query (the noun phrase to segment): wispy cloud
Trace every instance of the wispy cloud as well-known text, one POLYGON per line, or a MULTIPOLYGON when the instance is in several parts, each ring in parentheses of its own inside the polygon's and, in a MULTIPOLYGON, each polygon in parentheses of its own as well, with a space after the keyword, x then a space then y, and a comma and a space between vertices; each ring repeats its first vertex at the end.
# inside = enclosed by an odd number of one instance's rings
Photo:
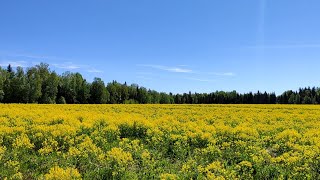
POLYGON ((53 56, 38 55, 30 54, 23 54, 11 53, 7 53, 0 51, 0 54, 7 56, 26 59, 31 59, 35 60, 36 59, 41 61, 41 60, 45 61, 43 60, 51 60, 68 61, 72 61, 72 59, 68 58, 57 57, 53 56))
POLYGON ((190 67, 188 65, 182 64, 177 66, 184 67, 190 67))
POLYGON ((71 70, 80 69, 81 67, 81 66, 74 64, 71 62, 68 62, 64 63, 54 63, 51 65, 57 68, 71 70))
POLYGON ((28 67, 29 65, 29 63, 25 61, 15 60, 17 61, 13 60, 3 60, 5 61, 0 61, 0 66, 5 67, 3 66, 8 66, 10 63, 11 67, 28 67))
MULTIPOLYGON (((183 77, 179 76, 175 78, 180 78, 194 81, 205 82, 215 82, 215 78, 218 76, 223 77, 229 77, 236 76, 236 74, 232 72, 205 72, 197 70, 191 69, 190 66, 186 65, 178 65, 173 67, 161 65, 140 64, 139 64, 136 66, 148 67, 148 68, 160 70, 170 72, 178 73, 182 73, 186 75, 187 76, 183 77), (190 77, 190 75, 193 75, 193 77, 190 77)), ((149 79, 150 78, 145 76, 147 75, 151 75, 150 73, 140 72, 139 71, 137 78, 144 79, 148 78, 149 79)))
POLYGON ((71 70, 81 70, 91 73, 103 73, 103 71, 87 65, 83 65, 75 64, 71 62, 64 62, 66 63, 62 63, 58 64, 60 63, 56 64, 58 63, 51 64, 55 67, 60 69, 71 70))
POLYGON ((104 73, 102 72, 104 71, 100 70, 94 68, 90 68, 86 70, 87 72, 92 73, 104 73))
POLYGON ((185 73, 190 73, 193 71, 189 69, 177 68, 179 67, 175 67, 173 68, 165 68, 162 70, 170 71, 170 72, 185 73))
POLYGON ((4 60, 0 61, 0 66, 6 66, 10 63, 12 67, 19 67, 17 66, 24 67, 28 67, 40 64, 40 62, 45 62, 49 64, 51 66, 58 69, 62 69, 70 71, 74 71, 75 70, 80 71, 84 71, 90 73, 103 73, 103 71, 99 70, 94 67, 88 65, 84 65, 78 64, 72 62, 73 60, 69 58, 51 56, 39 55, 29 54, 25 54, 9 53, 0 51, 1 55, 8 58, 9 59, 19 59, 17 60, 4 60))
POLYGON ((193 70, 185 68, 179 66, 175 67, 172 67, 160 65, 152 65, 144 64, 140 64, 137 66, 149 67, 155 69, 171 72, 178 73, 193 73, 193 70))
POLYGON ((228 72, 222 73, 212 72, 214 73, 207 73, 209 74, 219 76, 236 76, 236 74, 232 72, 228 72))

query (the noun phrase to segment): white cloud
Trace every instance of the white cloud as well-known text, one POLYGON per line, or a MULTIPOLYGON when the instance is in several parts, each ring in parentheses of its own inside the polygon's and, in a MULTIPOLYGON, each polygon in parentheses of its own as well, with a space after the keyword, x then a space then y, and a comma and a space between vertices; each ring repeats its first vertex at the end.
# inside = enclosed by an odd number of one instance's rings
POLYGON ((174 68, 165 67, 167 68, 163 68, 163 70, 170 71, 170 72, 185 73, 190 73, 193 71, 189 69, 188 69, 173 67, 174 68))
POLYGON ((75 64, 71 62, 67 62, 63 63, 59 63, 61 64, 55 63, 52 64, 52 65, 57 68, 69 70, 81 70, 91 73, 103 73, 103 71, 87 65, 81 65, 75 64))
POLYGON ((235 76, 236 74, 232 72, 219 73, 213 72, 215 73, 208 73, 210 74, 218 76, 235 76))
MULTIPOLYGON (((232 72, 205 72, 195 71, 189 68, 185 68, 189 66, 187 65, 178 65, 174 67, 160 65, 141 64, 140 64, 136 66, 148 67, 154 69, 156 69, 171 72, 178 73, 193 74, 198 76, 201 78, 197 78, 191 77, 192 78, 186 77, 183 78, 185 79, 202 82, 213 82, 216 81, 209 78, 213 76, 229 77, 236 76, 236 74, 232 72), (200 77, 201 76, 203 77, 200 77)), ((141 73, 137 73, 140 75, 147 75, 149 74, 141 73)), ((142 76, 139 77, 142 78, 142 76)))
POLYGON ((0 52, 0 53, 5 55, 7 56, 14 57, 18 57, 26 59, 32 59, 36 60, 34 59, 41 60, 52 60, 67 61, 71 61, 71 59, 67 58, 56 57, 52 56, 37 55, 27 54, 21 54, 11 53, 9 54, 0 52))
POLYGON ((82 67, 79 65, 74 64, 71 62, 68 62, 64 63, 59 63, 61 64, 54 63, 51 65, 57 68, 71 70, 79 69, 82 67))
POLYGON ((0 66, 5 67, 9 65, 10 63, 11 67, 27 67, 30 65, 25 61, 20 61, 8 60, 6 61, 2 61, 0 62, 0 66))
POLYGON ((155 69, 157 69, 170 72, 179 73, 190 73, 194 72, 190 69, 179 67, 171 67, 159 65, 151 65, 143 64, 141 65, 137 65, 140 66, 149 67, 155 69))
POLYGON ((10 63, 12 67, 19 67, 17 66, 24 67, 28 67, 38 65, 42 61, 47 63, 51 66, 55 68, 71 71, 75 70, 88 72, 91 73, 102 73, 104 72, 88 65, 81 65, 73 63, 71 59, 64 58, 51 56, 36 55, 24 54, 7 53, 3 52, 0 51, 0 55, 1 54, 5 57, 10 57, 14 59, 23 59, 21 60, 14 60, 16 61, 10 60, 4 60, 0 61, 0 66, 2 66, 7 67, 10 63), (56 61, 65 61, 63 62, 58 62, 56 61))
POLYGON ((104 71, 100 70, 94 68, 90 68, 86 70, 87 72, 92 73, 104 73, 102 72, 104 71))

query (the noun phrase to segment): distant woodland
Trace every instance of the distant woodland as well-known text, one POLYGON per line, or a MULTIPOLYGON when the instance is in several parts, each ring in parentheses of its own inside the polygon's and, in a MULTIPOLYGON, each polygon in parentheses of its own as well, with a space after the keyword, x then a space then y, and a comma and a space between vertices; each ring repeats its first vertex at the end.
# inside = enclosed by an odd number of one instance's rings
POLYGON ((210 93, 194 93, 190 92, 181 94, 166 93, 148 89, 144 87, 134 84, 121 83, 114 81, 106 83, 100 78, 95 78, 91 83, 86 81, 80 73, 65 72, 61 75, 49 69, 49 65, 45 63, 41 63, 33 67, 26 68, 18 67, 14 70, 9 64, 7 68, 0 68, 0 103, 23 103, 60 104, 278 104, 316 104, 320 103, 320 88, 301 88, 297 91, 288 90, 277 97, 275 93, 259 92, 252 93, 252 92, 242 94, 235 91, 228 92, 222 91, 218 91, 210 93))

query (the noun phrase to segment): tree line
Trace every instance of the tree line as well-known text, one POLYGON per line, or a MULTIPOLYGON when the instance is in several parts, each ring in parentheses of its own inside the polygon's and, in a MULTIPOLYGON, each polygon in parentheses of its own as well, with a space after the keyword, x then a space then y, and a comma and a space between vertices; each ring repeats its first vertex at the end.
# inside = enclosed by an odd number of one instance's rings
POLYGON ((23 103, 60 104, 278 104, 316 104, 320 103, 320 88, 301 88, 297 91, 287 91, 277 97, 275 93, 260 92, 254 93, 239 93, 235 91, 228 92, 222 91, 218 91, 210 93, 189 93, 178 94, 159 92, 134 84, 121 83, 114 81, 105 84, 101 78, 94 78, 92 83, 86 81, 80 73, 76 73, 66 72, 61 75, 49 69, 49 65, 44 63, 24 69, 18 66, 14 72, 10 64, 6 69, 0 67, 0 103, 23 103))

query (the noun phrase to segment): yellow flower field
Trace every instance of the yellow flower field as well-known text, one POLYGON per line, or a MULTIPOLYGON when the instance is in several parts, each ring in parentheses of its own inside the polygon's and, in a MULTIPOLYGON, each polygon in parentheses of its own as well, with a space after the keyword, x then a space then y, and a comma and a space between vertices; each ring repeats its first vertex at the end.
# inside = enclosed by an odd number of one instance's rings
POLYGON ((276 105, 38 105, 0 104, 0 179, 172 179, 320 179, 320 106, 276 105))

